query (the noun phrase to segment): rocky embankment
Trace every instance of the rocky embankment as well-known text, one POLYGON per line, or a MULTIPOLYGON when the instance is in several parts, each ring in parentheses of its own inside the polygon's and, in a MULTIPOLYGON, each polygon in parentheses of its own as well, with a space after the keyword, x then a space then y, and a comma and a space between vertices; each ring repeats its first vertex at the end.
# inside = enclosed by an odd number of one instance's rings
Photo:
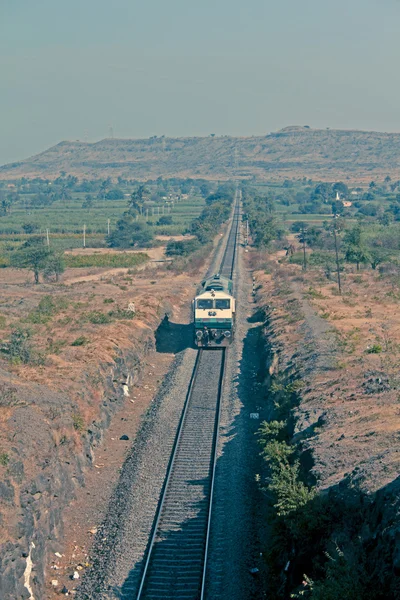
POLYGON ((264 334, 265 366, 263 379, 269 415, 269 425, 263 425, 261 437, 266 472, 261 473, 261 484, 266 496, 265 505, 267 525, 264 538, 265 586, 270 598, 356 599, 396 599, 400 593, 400 498, 399 380, 400 322, 398 314, 399 297, 391 280, 377 273, 343 273, 344 293, 342 297, 337 294, 334 281, 328 281, 318 272, 304 273, 295 265, 289 265, 280 253, 268 258, 253 252, 256 299, 265 316, 264 334))
MULTIPOLYGON (((129 424, 135 432, 152 399, 150 394, 130 395, 141 381, 143 366, 154 353, 156 341, 154 333, 166 312, 179 318, 181 307, 186 314, 196 277, 177 275, 172 286, 168 272, 150 272, 154 280, 149 281, 145 273, 131 277, 121 274, 94 281, 90 276, 70 285, 53 286, 45 284, 31 287, 16 274, 14 284, 0 283, 4 351, 0 356, 0 599, 5 600, 28 598, 38 600, 47 597, 46 587, 52 579, 57 579, 57 572, 46 571, 46 567, 56 559, 55 554, 62 552, 61 542, 64 538, 64 512, 85 484, 87 474, 99 466, 99 454, 103 438, 115 415, 129 403, 137 421, 129 424), (134 317, 125 309, 133 300, 136 306, 134 317)), ((153 391, 157 386, 157 376, 154 372, 146 375, 153 391)))

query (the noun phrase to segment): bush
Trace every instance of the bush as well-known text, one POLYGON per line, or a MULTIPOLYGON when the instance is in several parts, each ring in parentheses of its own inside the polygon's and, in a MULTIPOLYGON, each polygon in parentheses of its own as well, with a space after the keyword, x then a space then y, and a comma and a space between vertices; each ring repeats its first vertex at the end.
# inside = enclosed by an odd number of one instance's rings
POLYGON ((374 346, 369 347, 366 351, 369 354, 380 354, 383 350, 382 346, 380 344, 376 343, 372 345, 374 346))
POLYGON ((177 241, 172 240, 167 244, 166 251, 166 256, 187 256, 193 252, 195 252, 200 246, 198 239, 189 239, 191 240, 177 241))
POLYGON ((32 359, 32 349, 29 341, 31 336, 30 330, 17 327, 12 330, 9 341, 3 348, 3 351, 9 355, 11 362, 16 362, 29 363, 32 359))
POLYGON ((76 431, 83 432, 85 429, 85 423, 83 417, 77 413, 74 413, 72 416, 73 426, 76 431))
POLYGON ((67 266, 71 268, 99 267, 124 268, 132 268, 142 264, 148 260, 149 258, 147 254, 141 252, 133 253, 122 252, 120 253, 94 254, 90 255, 66 255, 65 260, 67 266))
POLYGON ((9 455, 5 452, 1 452, 0 455, 0 465, 4 467, 8 467, 7 466, 9 462, 9 455))
POLYGON ((111 323, 112 320, 110 315, 105 313, 103 313, 100 311, 93 311, 89 313, 87 313, 86 317, 89 322, 93 324, 106 324, 111 323))
POLYGON ((71 346, 75 346, 73 347, 79 346, 83 346, 90 342, 89 341, 85 336, 81 336, 77 338, 71 343, 71 346))

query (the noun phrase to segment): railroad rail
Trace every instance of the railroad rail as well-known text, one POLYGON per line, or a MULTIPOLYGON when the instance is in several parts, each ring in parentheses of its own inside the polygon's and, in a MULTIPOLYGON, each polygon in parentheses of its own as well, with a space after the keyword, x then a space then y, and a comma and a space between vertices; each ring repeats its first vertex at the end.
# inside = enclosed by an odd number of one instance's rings
MULTIPOLYGON (((211 514, 220 409, 226 354, 226 348, 199 349, 170 461, 148 549, 138 593, 136 600, 203 600, 211 514)), ((221 265, 220 273, 231 278, 233 274, 240 219, 240 213, 237 193, 233 219, 221 265)))
POLYGON ((237 240, 239 232, 240 220, 240 207, 238 201, 236 201, 231 229, 228 238, 227 243, 219 271, 221 275, 230 279, 233 279, 233 274, 235 263, 236 252, 237 244, 237 240))

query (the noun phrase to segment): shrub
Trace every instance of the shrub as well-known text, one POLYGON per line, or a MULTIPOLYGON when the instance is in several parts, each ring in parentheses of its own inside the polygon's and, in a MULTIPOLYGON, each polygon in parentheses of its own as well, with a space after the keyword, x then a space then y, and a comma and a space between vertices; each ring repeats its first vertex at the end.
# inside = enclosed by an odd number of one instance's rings
POLYGON ((126 268, 131 268, 142 264, 148 260, 149 258, 147 254, 140 252, 131 253, 123 252, 119 252, 117 253, 110 253, 86 255, 73 255, 69 254, 65 256, 65 262, 68 267, 73 268, 95 267, 126 268))
POLYGON ((77 347, 78 346, 83 346, 89 343, 89 339, 84 336, 81 336, 77 338, 71 343, 71 346, 77 347))
POLYGON ((12 330, 9 341, 3 346, 2 351, 9 355, 10 361, 14 363, 18 363, 21 362, 26 364, 33 361, 33 356, 34 354, 30 342, 31 333, 30 330, 17 327, 12 330))
POLYGON ((106 298, 103 300, 104 304, 109 304, 114 303, 114 299, 112 298, 106 298))
POLYGON ((4 467, 5 467, 8 465, 9 461, 9 455, 5 452, 1 452, 0 455, 0 465, 4 467))
POLYGON ((110 318, 114 318, 118 320, 124 319, 131 320, 135 317, 135 312, 134 312, 130 310, 122 309, 118 307, 116 310, 112 311, 111 310, 108 314, 110 318))
POLYGON ((74 413, 72 416, 73 426, 76 431, 83 432, 85 429, 85 423, 83 417, 77 413, 74 413))
POLYGON ((88 321, 92 323, 93 324, 107 324, 111 322, 112 320, 109 314, 103 313, 100 311, 92 311, 86 315, 88 321))
POLYGON ((371 346, 372 347, 367 348, 366 352, 369 354, 377 354, 381 353, 383 349, 381 345, 377 343, 376 343, 371 346))

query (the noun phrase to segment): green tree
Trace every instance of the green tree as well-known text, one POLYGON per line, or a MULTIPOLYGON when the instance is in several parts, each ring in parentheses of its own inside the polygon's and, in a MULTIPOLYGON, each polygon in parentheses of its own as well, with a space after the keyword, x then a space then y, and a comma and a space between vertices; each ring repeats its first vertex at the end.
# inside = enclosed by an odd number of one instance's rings
POLYGON ((26 268, 33 271, 35 283, 38 284, 40 274, 46 267, 50 258, 52 257, 53 253, 48 247, 44 245, 42 236, 35 236, 23 243, 11 256, 10 265, 16 268, 26 268))
POLYGON ((64 252, 49 252, 46 261, 43 271, 43 275, 46 281, 50 281, 54 278, 56 282, 58 282, 61 274, 64 273, 65 269, 64 252))
POLYGON ((333 185, 332 189, 334 193, 334 194, 339 193, 342 198, 342 199, 346 199, 349 195, 349 191, 348 187, 345 183, 341 182, 337 182, 333 185))
POLYGON ((349 262, 355 263, 358 272, 361 263, 367 263, 370 257, 368 250, 365 244, 362 229, 358 224, 344 234, 345 253, 345 259, 349 262))
POLYGON ((142 183, 132 194, 129 203, 129 209, 141 213, 142 209, 143 209, 143 205, 149 193, 146 187, 142 183))
POLYGON ((123 216, 117 223, 116 228, 107 239, 108 247, 124 248, 128 248, 136 246, 148 246, 153 238, 153 234, 150 228, 142 223, 136 221, 134 215, 130 212, 126 212, 123 216))

